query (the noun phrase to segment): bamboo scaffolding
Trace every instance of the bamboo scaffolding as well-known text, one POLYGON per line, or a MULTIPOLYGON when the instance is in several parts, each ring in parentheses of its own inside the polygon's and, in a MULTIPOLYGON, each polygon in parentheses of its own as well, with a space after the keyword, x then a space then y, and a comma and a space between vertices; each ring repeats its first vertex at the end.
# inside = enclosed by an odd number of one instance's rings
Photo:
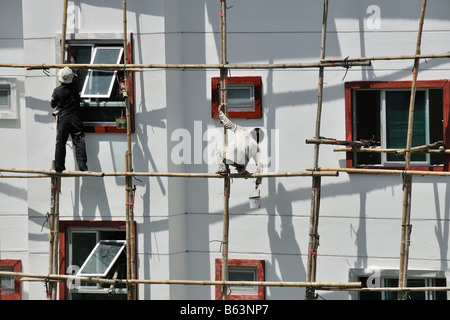
POLYGON ((450 53, 442 53, 438 54, 427 54, 409 55, 405 55, 383 56, 361 57, 354 58, 336 59, 324 59, 320 61, 327 64, 332 62, 337 63, 342 63, 346 61, 351 62, 377 61, 385 60, 389 61, 390 60, 403 60, 426 59, 437 59, 450 58, 450 53))
POLYGON ((351 174, 362 174, 385 175, 401 175, 405 174, 417 176, 441 176, 443 177, 450 176, 450 172, 442 171, 425 171, 421 170, 401 169, 382 169, 372 168, 368 169, 364 168, 316 168, 318 169, 310 168, 305 168, 308 170, 318 172, 343 172, 351 174))
POLYGON ((24 68, 30 70, 53 69, 60 69, 66 67, 74 69, 109 70, 123 70, 140 72, 146 69, 184 69, 188 70, 193 69, 220 69, 224 68, 229 70, 232 69, 292 69, 315 68, 329 68, 342 67, 347 68, 357 66, 370 66, 371 64, 369 60, 364 62, 337 62, 329 63, 315 62, 293 63, 265 64, 230 64, 226 63, 216 64, 75 64, 71 63, 61 64, 49 64, 45 63, 37 64, 15 63, 0 63, 0 68, 24 68))
MULTIPOLYGON (((312 179, 311 204, 310 215, 309 236, 308 249, 307 274, 307 282, 316 282, 317 262, 317 252, 319 244, 318 224, 319 220, 321 181, 321 176, 314 176, 312 179)), ((320 138, 321 120, 323 97, 324 68, 320 66, 319 70, 318 93, 315 135, 316 140, 320 138)), ((325 58, 328 11, 328 0, 324 0, 323 5, 322 37, 321 40, 321 59, 325 58)), ((314 144, 314 169, 318 168, 319 150, 319 144, 314 144)), ((306 291, 306 300, 315 300, 315 293, 314 288, 308 287, 306 291)))
MULTIPOLYGON (((132 176, 126 174, 125 179, 125 188, 126 230, 126 251, 127 279, 131 279, 135 278, 135 258, 134 219, 134 189, 132 185, 132 176)), ((123 68, 125 77, 124 86, 122 89, 122 94, 125 100, 126 104, 127 149, 125 156, 126 172, 133 172, 132 162, 131 129, 131 117, 130 104, 128 92, 129 91, 127 79, 129 78, 129 71, 126 66, 128 62, 127 35, 127 4, 126 0, 122 0, 123 14, 123 41, 124 63, 123 68)), ((128 300, 134 300, 136 297, 136 287, 130 284, 127 284, 127 296, 128 300)))
MULTIPOLYGON (((226 19, 227 9, 226 0, 220 0, 220 46, 220 61, 222 66, 220 69, 220 97, 221 99, 220 103, 225 114, 228 115, 228 110, 227 106, 228 98, 227 89, 228 69, 223 65, 227 64, 227 30, 226 19)), ((221 263, 221 280, 225 283, 228 279, 228 255, 229 233, 229 200, 231 189, 230 177, 226 176, 224 179, 224 196, 223 201, 224 205, 223 220, 222 260, 221 263)), ((226 301, 228 293, 227 290, 227 285, 221 285, 221 299, 226 301)), ((224 146, 227 147, 228 139, 227 130, 224 126, 223 133, 224 131, 224 146)), ((229 167, 226 163, 226 171, 229 172, 229 167)))
MULTIPOLYGON (((331 171, 323 172, 323 170, 318 169, 314 171, 310 169, 307 171, 273 172, 247 174, 249 175, 235 174, 231 173, 226 176, 214 173, 194 173, 156 172, 103 172, 81 171, 64 171, 59 173, 54 170, 36 169, 16 168, 0 167, 0 172, 11 172, 35 174, 40 174, 38 175, 32 175, 31 178, 48 178, 53 176, 68 177, 95 177, 102 178, 107 177, 130 176, 167 177, 180 178, 184 177, 189 178, 211 178, 224 179, 227 177, 235 179, 264 178, 287 177, 300 177, 323 176, 336 176, 338 175, 337 171, 331 171)), ((27 177, 24 175, 17 175, 18 178, 22 178, 27 177)), ((14 175, 8 175, 7 178, 14 178, 14 175)))
POLYGON ((210 285, 217 286, 215 285, 240 286, 260 286, 269 287, 273 286, 290 287, 312 287, 323 290, 332 290, 357 289, 361 287, 361 282, 312 282, 279 281, 275 282, 267 281, 223 281, 201 280, 163 280, 141 279, 108 279, 95 277, 52 274, 43 274, 25 273, 4 271, 0 271, 0 276, 11 277, 27 277, 27 282, 31 279, 40 279, 43 281, 54 281, 59 282, 63 281, 74 280, 86 283, 94 283, 116 285, 131 283, 136 284, 151 284, 192 285, 202 285, 200 286, 210 285))
MULTIPOLYGON (((407 285, 407 276, 411 226, 410 222, 411 206, 412 176, 406 172, 403 176, 403 206, 402 219, 401 238, 400 261, 398 286, 401 288, 407 285)), ((414 61, 413 76, 409 112, 408 127, 405 157, 405 168, 410 168, 412 137, 413 131, 414 111, 417 79, 419 70, 420 58, 415 58, 414 61)), ((416 56, 420 54, 423 26, 427 0, 423 0, 421 12, 420 16, 419 29, 417 37, 416 52, 416 56)), ((397 296, 399 300, 404 299, 404 292, 400 291, 397 296)))

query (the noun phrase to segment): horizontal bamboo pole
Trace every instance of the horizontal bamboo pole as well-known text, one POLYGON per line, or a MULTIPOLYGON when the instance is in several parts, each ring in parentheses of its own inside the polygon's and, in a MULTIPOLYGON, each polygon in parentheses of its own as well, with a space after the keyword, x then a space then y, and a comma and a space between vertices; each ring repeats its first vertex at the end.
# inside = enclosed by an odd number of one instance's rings
MULTIPOLYGON (((406 153, 406 149, 389 149, 378 147, 365 147, 360 148, 337 148, 333 151, 340 152, 378 152, 393 153, 401 155, 406 153)), ((450 149, 442 149, 443 141, 439 141, 426 145, 422 145, 410 148, 410 152, 415 153, 450 153, 450 149), (440 148, 438 149, 432 149, 434 148, 440 148)))
POLYGON ((308 168, 305 170, 324 172, 342 172, 358 174, 381 174, 394 175, 405 174, 425 176, 450 176, 450 172, 438 171, 429 171, 413 170, 391 169, 379 169, 375 168, 371 169, 359 168, 320 168, 318 169, 308 168))
POLYGON ((394 287, 362 288, 360 282, 292 282, 248 281, 224 281, 194 280, 156 280, 134 279, 127 280, 123 279, 108 279, 93 277, 77 277, 66 275, 55 275, 40 274, 0 271, 0 276, 11 277, 22 277, 21 281, 53 281, 60 282, 70 280, 78 280, 81 282, 110 284, 114 285, 130 283, 149 284, 185 285, 217 285, 240 286, 289 287, 313 287, 317 289, 328 290, 363 291, 364 292, 387 291, 397 292, 400 291, 409 291, 413 292, 428 291, 450 291, 450 287, 402 287, 404 288, 394 287))
POLYGON ((344 61, 353 62, 371 61, 384 60, 407 60, 419 58, 420 59, 429 59, 446 58, 450 58, 450 53, 443 53, 439 54, 431 54, 409 55, 387 56, 358 57, 354 58, 338 59, 322 59, 321 62, 328 62, 326 63, 333 62, 335 63, 340 62, 346 62, 344 61))
POLYGON ((134 279, 127 280, 125 279, 109 279, 93 277, 50 274, 39 274, 15 272, 0 271, 0 276, 13 277, 25 277, 27 281, 34 279, 40 279, 43 281, 58 281, 60 282, 70 280, 70 281, 77 280, 81 282, 107 284, 114 285, 131 283, 142 284, 157 284, 180 285, 216 285, 239 286, 257 286, 272 287, 276 286, 283 287, 309 287, 320 288, 324 290, 359 288, 361 287, 361 282, 294 282, 296 281, 286 282, 281 281, 277 282, 263 281, 221 281, 199 280, 156 280, 134 279))
MULTIPOLYGON (((177 177, 200 178, 222 178, 226 177, 215 173, 178 173, 168 172, 164 173, 154 172, 112 172, 108 173, 87 171, 64 171, 59 173, 54 170, 33 169, 0 167, 0 172, 15 172, 20 173, 41 174, 33 177, 42 177, 59 176, 63 177, 86 176, 99 177, 122 176, 133 176, 166 177, 177 177)), ((240 174, 229 174, 229 178, 241 178, 245 179, 262 177, 260 178, 283 177, 296 177, 327 176, 337 176, 339 173, 330 171, 326 172, 302 171, 294 171, 292 172, 280 172, 256 173, 244 175, 240 174)), ((8 175, 8 177, 13 177, 13 175, 8 175)), ((24 176, 20 175, 19 177, 23 178, 24 176)))
POLYGON ((349 146, 362 147, 366 145, 363 142, 359 141, 346 141, 334 139, 324 138, 320 139, 306 139, 305 143, 306 142, 308 144, 322 144, 341 145, 345 145, 349 146))
POLYGON ((289 69, 308 68, 331 67, 343 67, 348 68, 354 66, 371 66, 371 61, 355 62, 349 62, 343 61, 341 62, 319 62, 301 63, 257 64, 35 64, 13 63, 0 63, 0 68, 25 68, 29 70, 52 69, 58 69, 66 67, 74 69, 110 70, 142 71, 145 69, 219 69, 223 68, 230 69, 289 69))
MULTIPOLYGON (((337 148, 333 149, 333 151, 338 152, 350 152, 381 153, 388 153, 399 154, 403 154, 407 151, 404 149, 388 149, 376 147, 371 147, 373 148, 337 148)), ((450 154, 450 149, 419 149, 415 150, 411 149, 411 153, 427 153, 446 154, 450 154)))

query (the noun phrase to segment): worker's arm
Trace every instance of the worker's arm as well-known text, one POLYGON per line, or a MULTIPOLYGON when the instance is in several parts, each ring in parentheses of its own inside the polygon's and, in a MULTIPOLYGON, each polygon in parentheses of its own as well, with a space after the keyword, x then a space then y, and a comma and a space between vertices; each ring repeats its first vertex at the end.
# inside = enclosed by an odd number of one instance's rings
POLYGON ((222 111, 220 111, 218 116, 220 120, 223 124, 225 128, 232 130, 236 130, 237 126, 236 124, 232 123, 222 111))

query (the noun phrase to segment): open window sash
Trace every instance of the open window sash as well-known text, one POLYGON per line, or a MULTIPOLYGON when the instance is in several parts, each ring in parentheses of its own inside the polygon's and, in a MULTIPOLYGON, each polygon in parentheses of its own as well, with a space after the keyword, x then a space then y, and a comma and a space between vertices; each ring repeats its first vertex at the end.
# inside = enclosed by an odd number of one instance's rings
MULTIPOLYGON (((110 98, 114 82, 117 71, 99 70, 89 70, 84 83, 81 95, 82 98, 110 98)), ((90 64, 119 64, 122 58, 123 48, 119 47, 95 47, 90 64)))
POLYGON ((124 250, 125 246, 125 240, 102 240, 97 243, 77 273, 77 276, 88 276, 105 277, 110 271, 121 254, 124 250))

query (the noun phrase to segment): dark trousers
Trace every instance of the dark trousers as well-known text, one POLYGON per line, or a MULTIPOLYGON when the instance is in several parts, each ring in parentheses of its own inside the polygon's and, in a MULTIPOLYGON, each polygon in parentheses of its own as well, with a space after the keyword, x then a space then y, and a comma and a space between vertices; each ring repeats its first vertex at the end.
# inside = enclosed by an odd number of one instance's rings
POLYGON ((76 160, 79 168, 81 170, 87 167, 87 159, 85 143, 85 136, 81 120, 78 114, 66 114, 58 117, 57 126, 57 131, 55 153, 55 170, 60 172, 65 170, 66 144, 69 136, 71 136, 75 151, 76 160))

